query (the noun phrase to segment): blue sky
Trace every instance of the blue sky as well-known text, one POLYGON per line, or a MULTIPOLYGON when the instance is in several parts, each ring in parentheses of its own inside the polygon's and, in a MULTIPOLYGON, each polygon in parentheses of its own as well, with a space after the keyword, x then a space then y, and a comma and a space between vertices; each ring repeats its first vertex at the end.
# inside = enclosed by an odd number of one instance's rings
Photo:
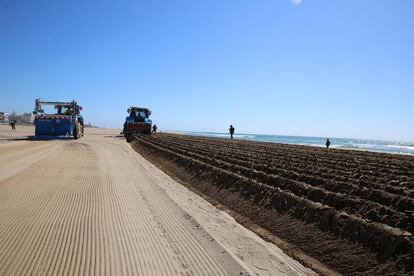
POLYGON ((305 0, 301 2, 289 0, 258 0, 96 1, 32 1, 0 0, 0 111, 15 111, 19 113, 33 110, 35 97, 50 100, 66 100, 77 99, 84 107, 84 119, 100 126, 121 127, 126 115, 126 109, 131 105, 148 106, 153 112, 153 119, 161 130, 225 131, 230 123, 235 124, 236 132, 253 133, 391 139, 414 141, 414 0, 305 0))

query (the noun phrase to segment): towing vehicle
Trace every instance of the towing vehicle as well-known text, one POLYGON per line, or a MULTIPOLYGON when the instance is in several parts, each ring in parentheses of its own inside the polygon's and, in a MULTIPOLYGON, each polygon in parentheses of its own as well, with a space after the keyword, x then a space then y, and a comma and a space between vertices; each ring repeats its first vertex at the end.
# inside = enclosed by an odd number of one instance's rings
POLYGON ((133 106, 127 109, 129 116, 126 117, 123 130, 123 133, 126 138, 136 135, 151 134, 152 124, 152 120, 148 117, 151 115, 151 111, 147 108, 133 106))

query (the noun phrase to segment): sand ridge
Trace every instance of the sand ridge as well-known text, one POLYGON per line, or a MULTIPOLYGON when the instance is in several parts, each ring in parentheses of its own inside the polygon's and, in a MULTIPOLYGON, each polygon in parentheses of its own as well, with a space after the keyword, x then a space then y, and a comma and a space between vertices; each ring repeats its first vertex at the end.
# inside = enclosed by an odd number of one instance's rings
POLYGON ((314 274, 311 270, 304 267, 242 227, 228 215, 218 210, 158 170, 139 155, 119 136, 117 130, 86 129, 86 137, 79 140, 49 141, 24 140, 32 131, 29 127, 7 139, 9 129, 0 128, 2 140, 0 150, 0 211, 0 275, 297 275, 314 274), (259 259, 266 255, 271 262, 265 263, 259 259))
POLYGON ((414 159, 410 156, 323 148, 225 139, 162 133, 148 137, 136 137, 132 144, 133 148, 173 177, 217 206, 222 206, 247 227, 270 241, 275 242, 293 256, 322 273, 319 264, 314 265, 316 259, 324 266, 344 274, 385 274, 389 273, 408 274, 412 273, 413 267, 412 211, 414 207, 412 184, 414 159), (289 244, 278 243, 279 238, 289 244))

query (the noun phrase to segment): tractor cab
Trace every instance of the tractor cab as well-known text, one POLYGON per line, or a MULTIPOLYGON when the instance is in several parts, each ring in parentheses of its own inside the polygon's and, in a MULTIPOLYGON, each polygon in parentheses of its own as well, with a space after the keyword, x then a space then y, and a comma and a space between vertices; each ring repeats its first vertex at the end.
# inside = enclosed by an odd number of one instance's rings
POLYGON ((146 108, 132 107, 128 109, 129 117, 135 120, 133 121, 136 122, 145 122, 145 119, 148 119, 151 114, 151 111, 148 109, 146 108))
POLYGON ((78 105, 69 104, 57 104, 56 106, 55 104, 56 114, 57 115, 80 115, 80 111, 82 110, 82 107, 78 105))

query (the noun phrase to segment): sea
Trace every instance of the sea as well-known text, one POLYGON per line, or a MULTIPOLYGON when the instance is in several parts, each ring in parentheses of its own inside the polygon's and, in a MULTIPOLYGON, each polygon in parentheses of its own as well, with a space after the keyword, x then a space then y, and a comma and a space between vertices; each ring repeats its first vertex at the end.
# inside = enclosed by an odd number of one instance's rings
MULTIPOLYGON (((414 155, 414 143, 384 140, 364 139, 339 138, 329 137, 332 148, 348 149, 363 150, 377 152, 414 155)), ((296 136, 274 135, 252 134, 235 134, 234 139, 257 141, 277 143, 303 145, 321 147, 325 147, 326 137, 316 137, 296 136)), ((179 132, 181 133, 189 135, 225 138, 230 138, 229 133, 207 132, 194 132, 188 131, 186 132, 179 132)))

